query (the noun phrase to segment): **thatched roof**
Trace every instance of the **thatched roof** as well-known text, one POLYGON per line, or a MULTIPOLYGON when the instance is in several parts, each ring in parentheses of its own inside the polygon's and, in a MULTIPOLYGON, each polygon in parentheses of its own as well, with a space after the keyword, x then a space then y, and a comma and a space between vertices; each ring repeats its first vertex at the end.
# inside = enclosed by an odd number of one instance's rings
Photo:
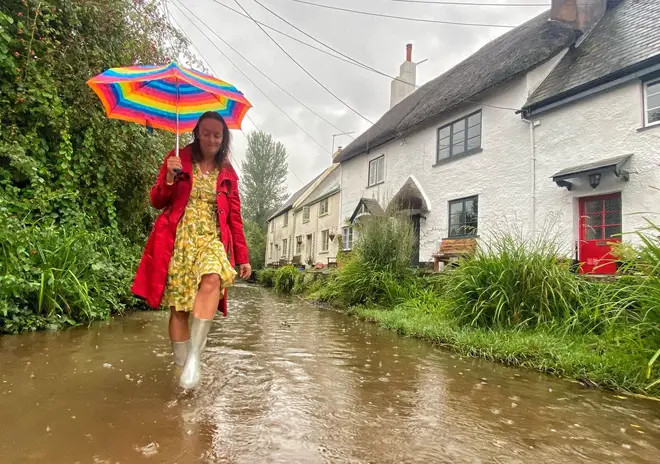
POLYGON ((342 162, 369 151, 399 136, 414 132, 432 124, 441 117, 443 113, 453 109, 485 91, 511 80, 518 75, 544 62, 575 41, 580 33, 560 22, 549 20, 550 15, 548 11, 519 26, 487 44, 475 53, 443 74, 418 89, 383 115, 377 123, 357 138, 337 155, 335 162, 342 162))
POLYGON ((585 90, 595 84, 616 78, 618 73, 627 71, 634 72, 637 65, 646 66, 649 61, 660 62, 660 0, 626 0, 614 8, 607 11, 603 17, 578 46, 570 50, 530 98, 524 109, 533 109, 543 103, 548 103, 585 90))

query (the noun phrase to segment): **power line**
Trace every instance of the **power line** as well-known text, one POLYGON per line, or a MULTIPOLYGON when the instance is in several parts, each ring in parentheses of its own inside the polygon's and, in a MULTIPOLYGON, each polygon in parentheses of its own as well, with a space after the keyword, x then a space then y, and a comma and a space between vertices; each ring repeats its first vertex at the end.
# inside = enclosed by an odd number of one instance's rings
MULTIPOLYGON (((257 4, 276 17, 305 36, 336 53, 352 61, 353 62, 361 64, 364 68, 380 75, 395 80, 399 80, 425 92, 428 90, 422 88, 422 86, 405 82, 399 77, 395 77, 372 67, 366 65, 317 39, 315 37, 301 29, 292 23, 264 5, 258 0, 254 0, 257 4)), ((481 105, 498 109, 517 111, 519 109, 487 104, 482 102, 477 102, 469 100, 464 101, 468 103, 476 103, 481 105)))
POLYGON ((458 22, 432 19, 418 18, 390 15, 380 13, 368 12, 328 5, 309 2, 305 0, 286 0, 288 1, 330 10, 339 11, 362 15, 400 20, 417 22, 441 24, 480 27, 503 28, 514 28, 517 26, 496 24, 472 23, 458 22))
POLYGON ((491 3, 473 2, 451 1, 425 0, 382 0, 385 1, 404 3, 418 4, 441 5, 466 6, 476 6, 499 7, 549 7, 551 3, 491 3))
POLYGON ((231 64, 266 98, 305 134, 325 151, 325 152, 330 153, 325 147, 312 136, 294 120, 262 90, 225 54, 206 33, 199 28, 199 26, 189 19, 176 3, 174 4, 188 21, 206 38, 227 61, 231 64))
POLYGON ((241 5, 238 0, 234 0, 239 7, 247 14, 270 40, 277 45, 279 49, 289 57, 294 63, 327 92, 349 109, 357 115, 366 121, 373 125, 377 125, 371 121, 345 102, 339 97, 324 85, 317 79, 303 66, 294 58, 258 23, 254 20, 250 14, 241 5))
POLYGON ((338 127, 321 115, 316 112, 281 86, 256 66, 220 36, 206 23, 183 3, 179 2, 187 11, 209 30, 230 49, 239 56, 264 77, 286 94, 295 101, 322 120, 335 129, 341 132, 345 132, 344 130, 338 127))
MULTIPOLYGON (((217 47, 208 35, 205 34, 195 23, 190 20, 180 8, 178 2, 173 4, 185 18, 195 26, 198 30, 223 56, 228 61, 261 93, 279 110, 297 126, 304 133, 321 147, 324 151, 328 151, 324 146, 308 133, 266 94, 221 50, 217 47)), ((287 164, 290 173, 303 185, 305 184, 287 164)), ((258 126, 250 119, 250 120, 259 131, 258 126)), ((180 25, 178 26, 186 36, 187 36, 180 25)), ((241 131, 247 140, 247 135, 241 130, 241 131)), ((194 44, 190 38, 188 39, 194 47, 194 44)), ((184 7, 185 9, 185 5, 181 4, 184 7)), ((208 63, 208 60, 204 59, 208 63)), ((173 18, 175 22, 177 21, 173 18)), ((200 50, 195 47, 199 51, 200 50)))
MULTIPOLYGON (((284 36, 301 44, 325 54, 333 58, 364 69, 379 72, 371 67, 357 61, 350 61, 353 59, 345 59, 308 43, 293 36, 257 20, 253 19, 251 20, 270 30, 284 36)), ((234 13, 247 19, 251 18, 243 13, 229 6, 224 4, 217 0, 209 0, 225 8, 234 13)), ((333 50, 331 47, 327 47, 333 50)))
POLYGON ((389 78, 400 80, 400 78, 395 78, 385 73, 363 63, 339 51, 317 39, 293 24, 257 0, 254 0, 257 4, 270 13, 288 25, 307 37, 334 52, 345 58, 351 62, 351 64, 356 64, 363 68, 389 78))

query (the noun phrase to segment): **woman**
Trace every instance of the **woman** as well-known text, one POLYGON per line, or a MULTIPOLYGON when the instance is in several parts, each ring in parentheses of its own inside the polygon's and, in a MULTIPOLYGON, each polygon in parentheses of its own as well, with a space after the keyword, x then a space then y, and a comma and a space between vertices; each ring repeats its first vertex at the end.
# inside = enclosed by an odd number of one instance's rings
POLYGON ((193 132, 195 141, 180 151, 180 158, 169 152, 150 194, 152 206, 163 211, 157 218, 149 238, 131 290, 155 309, 164 305, 170 308, 169 331, 175 363, 183 368, 179 384, 185 388, 194 388, 200 381, 200 358, 216 311, 221 310, 226 317, 226 288, 232 284, 236 275, 234 267, 238 263, 240 278, 247 279, 251 273, 243 227, 238 187, 238 178, 228 159, 230 151, 230 133, 222 117, 217 112, 207 112, 201 116, 193 132), (188 323, 190 312, 194 315, 191 328, 188 323))

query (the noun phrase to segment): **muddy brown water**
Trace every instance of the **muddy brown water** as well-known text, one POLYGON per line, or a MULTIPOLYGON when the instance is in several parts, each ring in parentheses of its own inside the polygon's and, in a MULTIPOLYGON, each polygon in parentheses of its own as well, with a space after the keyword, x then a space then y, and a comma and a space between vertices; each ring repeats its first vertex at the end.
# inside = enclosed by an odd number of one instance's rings
POLYGON ((317 309, 293 297, 281 298, 261 288, 244 286, 233 290, 228 319, 217 318, 203 357, 203 383, 196 393, 182 393, 177 386, 177 369, 172 366, 167 333, 167 312, 137 312, 113 321, 65 331, 0 337, 0 463, 318 463, 641 463, 660 462, 660 402, 620 397, 614 393, 585 389, 576 384, 535 373, 472 359, 463 359, 418 340, 402 338, 389 331, 328 310, 317 309))

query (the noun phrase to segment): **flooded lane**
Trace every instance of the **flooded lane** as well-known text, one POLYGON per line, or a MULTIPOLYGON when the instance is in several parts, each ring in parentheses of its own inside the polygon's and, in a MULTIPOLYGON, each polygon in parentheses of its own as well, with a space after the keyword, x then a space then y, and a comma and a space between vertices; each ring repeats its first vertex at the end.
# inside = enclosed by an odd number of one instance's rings
POLYGON ((291 297, 282 299, 259 287, 240 287, 233 290, 228 319, 217 318, 203 357, 203 382, 197 393, 183 394, 177 386, 177 371, 171 361, 166 312, 140 312, 109 322, 62 332, 0 337, 0 463, 262 463, 414 463, 651 463, 660 457, 660 404, 593 390, 547 376, 472 359, 461 359, 421 341, 402 338, 390 332, 331 311, 319 310, 291 297))

